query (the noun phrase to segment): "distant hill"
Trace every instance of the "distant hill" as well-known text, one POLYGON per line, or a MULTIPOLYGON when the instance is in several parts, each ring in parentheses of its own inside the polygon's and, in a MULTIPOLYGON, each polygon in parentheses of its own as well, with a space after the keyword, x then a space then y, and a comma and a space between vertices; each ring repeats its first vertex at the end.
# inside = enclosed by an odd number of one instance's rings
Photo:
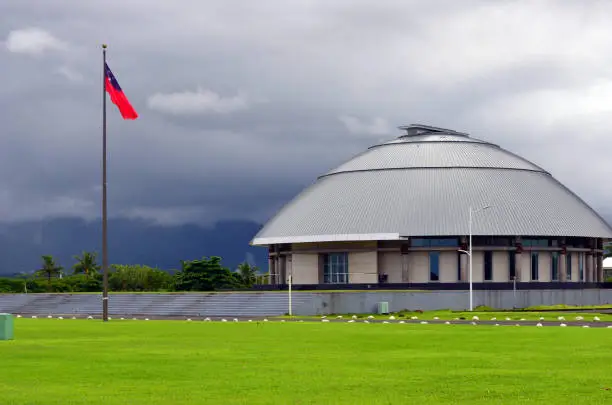
MULTIPOLYGON (((233 269, 241 262, 246 260, 258 266, 263 270, 267 270, 267 252, 265 248, 249 246, 249 242, 261 227, 258 223, 244 221, 223 221, 210 228, 206 228, 195 225, 169 226, 156 225, 145 221, 124 219, 109 220, 109 263, 132 264, 144 264, 169 270, 180 268, 180 260, 189 260, 214 255, 223 257, 223 265, 233 269)), ((10 275, 22 272, 28 272, 39 268, 41 255, 48 254, 55 256, 60 264, 67 268, 71 267, 74 262, 72 257, 84 250, 97 251, 101 262, 101 221, 91 222, 75 218, 59 218, 42 221, 33 221, 9 224, 0 224, 0 275, 10 275)))

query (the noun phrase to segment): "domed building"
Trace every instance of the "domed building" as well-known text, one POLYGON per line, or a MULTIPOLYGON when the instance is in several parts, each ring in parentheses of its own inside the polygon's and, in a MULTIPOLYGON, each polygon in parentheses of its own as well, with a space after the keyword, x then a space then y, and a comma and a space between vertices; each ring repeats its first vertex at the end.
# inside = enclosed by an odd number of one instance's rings
POLYGON ((320 177, 278 212, 253 239, 252 244, 269 248, 270 283, 283 285, 291 274, 293 284, 461 283, 469 280, 468 253, 472 247, 472 280, 477 283, 530 282, 558 283, 603 282, 603 243, 612 236, 612 228, 593 209, 541 167, 496 145, 452 130, 422 125, 399 127, 406 132, 397 139, 374 146, 320 177))

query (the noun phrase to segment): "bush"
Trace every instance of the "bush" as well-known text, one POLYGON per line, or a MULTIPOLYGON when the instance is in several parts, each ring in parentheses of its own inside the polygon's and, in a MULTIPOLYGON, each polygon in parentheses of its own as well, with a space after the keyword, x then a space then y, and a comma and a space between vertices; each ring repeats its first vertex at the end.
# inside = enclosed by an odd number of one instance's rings
POLYGON ((0 278, 0 293, 21 293, 25 292, 25 280, 21 279, 0 278))

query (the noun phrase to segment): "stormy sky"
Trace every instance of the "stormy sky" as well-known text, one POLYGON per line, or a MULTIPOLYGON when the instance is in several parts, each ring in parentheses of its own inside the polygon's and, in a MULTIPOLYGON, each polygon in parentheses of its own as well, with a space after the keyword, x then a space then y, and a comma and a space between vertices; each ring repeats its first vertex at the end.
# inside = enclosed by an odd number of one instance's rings
POLYGON ((261 1, 203 0, 1 0, 0 5, 0 123, 0 220, 9 221, 71 215, 96 219, 100 211, 101 99, 101 42, 109 43, 108 63, 141 118, 125 122, 109 102, 109 215, 148 219, 167 224, 208 223, 224 219, 249 219, 262 222, 316 177, 371 145, 399 136, 398 126, 417 122, 464 131, 504 147, 545 168, 603 214, 611 218, 609 177, 612 172, 612 1, 547 1, 267 0, 261 1))

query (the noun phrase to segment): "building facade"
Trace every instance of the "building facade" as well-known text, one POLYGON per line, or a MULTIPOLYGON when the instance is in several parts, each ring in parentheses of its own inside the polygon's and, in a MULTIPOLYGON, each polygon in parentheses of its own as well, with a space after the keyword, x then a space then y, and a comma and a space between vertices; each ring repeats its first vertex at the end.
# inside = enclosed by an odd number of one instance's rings
POLYGON ((604 280, 603 245, 612 235, 612 229, 594 210, 542 168, 498 146, 452 130, 421 125, 402 127, 407 132, 395 140, 374 146, 324 175, 278 212, 253 239, 252 244, 269 247, 270 283, 285 284, 290 276, 293 284, 455 283, 469 281, 469 251, 471 247, 473 282, 598 282, 604 280))

